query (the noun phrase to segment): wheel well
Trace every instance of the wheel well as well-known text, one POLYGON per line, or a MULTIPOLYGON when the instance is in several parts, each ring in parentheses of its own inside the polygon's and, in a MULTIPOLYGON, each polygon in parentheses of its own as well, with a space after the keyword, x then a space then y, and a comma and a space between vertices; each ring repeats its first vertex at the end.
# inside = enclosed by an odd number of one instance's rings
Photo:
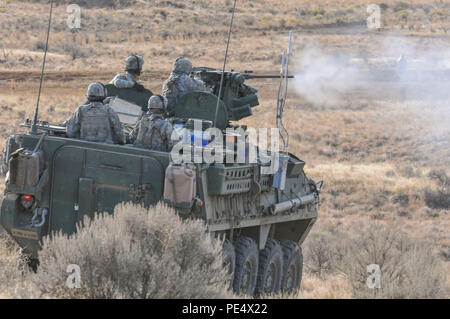
POLYGON ((273 238, 277 240, 290 240, 299 244, 303 242, 316 220, 315 217, 311 219, 307 219, 285 222, 275 224, 273 232, 273 238))
POLYGON ((316 218, 306 219, 286 222, 264 225, 235 229, 232 231, 226 231, 225 237, 229 238, 233 243, 236 236, 246 236, 255 240, 258 245, 260 250, 264 248, 267 238, 272 238, 278 240, 290 240, 299 244, 301 244, 308 234, 311 228, 315 222, 316 218))

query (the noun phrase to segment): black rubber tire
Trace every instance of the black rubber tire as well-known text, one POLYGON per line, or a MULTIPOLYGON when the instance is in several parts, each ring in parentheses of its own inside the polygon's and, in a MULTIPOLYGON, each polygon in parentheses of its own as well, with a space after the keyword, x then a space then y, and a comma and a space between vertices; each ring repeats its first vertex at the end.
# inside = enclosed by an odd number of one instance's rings
POLYGON ((284 241, 279 241, 282 248, 284 264, 283 273, 282 287, 281 288, 283 293, 292 294, 298 292, 301 286, 302 273, 303 269, 303 256, 301 247, 295 242, 286 240, 284 241))
POLYGON ((279 293, 281 288, 283 276, 283 254, 282 249, 278 242, 270 238, 268 238, 264 249, 260 251, 259 256, 259 267, 257 284, 256 293, 257 296, 261 296, 279 293))
POLYGON ((31 271, 35 273, 37 272, 39 265, 40 264, 38 259, 36 258, 30 258, 27 260, 27 264, 31 271))
POLYGON ((240 236, 235 242, 236 260, 235 275, 233 281, 234 292, 238 295, 244 295, 253 296, 255 292, 258 272, 258 265, 259 259, 258 252, 258 248, 254 240, 248 237, 240 236))
POLYGON ((233 281, 235 269, 236 261, 236 256, 235 249, 232 243, 227 239, 225 239, 223 243, 222 253, 223 263, 225 267, 228 267, 228 272, 230 284, 229 286, 230 290, 233 286, 233 281))

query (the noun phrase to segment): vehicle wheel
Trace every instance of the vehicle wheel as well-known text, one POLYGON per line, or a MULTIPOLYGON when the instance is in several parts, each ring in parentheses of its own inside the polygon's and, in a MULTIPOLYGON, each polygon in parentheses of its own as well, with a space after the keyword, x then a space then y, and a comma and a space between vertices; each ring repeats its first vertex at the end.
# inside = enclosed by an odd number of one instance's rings
POLYGON ((37 272, 39 265, 39 260, 36 258, 31 258, 27 260, 27 264, 31 271, 35 273, 37 272))
POLYGON ((223 243, 222 254, 223 252, 223 261, 224 267, 228 267, 228 274, 230 279, 230 286, 229 284, 230 290, 233 286, 233 280, 235 269, 236 260, 236 256, 234 247, 231 242, 227 239, 225 239, 223 243))
POLYGON ((258 249, 254 240, 248 237, 243 236, 238 238, 235 243, 236 259, 235 274, 233 282, 233 287, 236 294, 243 295, 253 296, 255 291, 258 272, 258 249))
POLYGON ((278 242, 274 240, 269 238, 266 243, 264 250, 260 251, 259 256, 259 267, 257 285, 256 291, 258 296, 272 294, 276 294, 280 291, 282 282, 283 274, 283 253, 281 247, 278 242))
POLYGON ((303 262, 303 257, 301 248, 296 242, 285 240, 287 241, 280 241, 283 253, 284 264, 283 273, 282 287, 282 291, 289 294, 296 293, 300 288, 302 276, 303 262))

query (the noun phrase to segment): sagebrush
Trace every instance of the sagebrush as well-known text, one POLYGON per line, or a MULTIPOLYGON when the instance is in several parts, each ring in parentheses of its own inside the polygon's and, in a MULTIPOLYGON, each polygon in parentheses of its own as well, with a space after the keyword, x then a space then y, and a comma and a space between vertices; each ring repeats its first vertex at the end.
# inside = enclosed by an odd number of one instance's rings
POLYGON ((437 182, 437 187, 433 188, 425 188, 425 201, 428 207, 432 208, 441 209, 450 209, 450 178, 447 174, 444 169, 440 169, 436 170, 432 170, 428 175, 429 178, 437 182))
POLYGON ((428 245, 415 241, 403 233, 396 225, 389 227, 380 224, 374 223, 370 225, 358 225, 351 236, 342 233, 330 228, 319 228, 312 233, 304 244, 305 260, 305 269, 311 273, 320 275, 322 277, 332 274, 343 274, 351 286, 354 298, 444 298, 448 296, 449 290, 445 271, 442 262, 428 245), (381 288, 370 289, 367 285, 367 280, 370 274, 367 267, 372 264, 379 265, 381 273, 381 288))
POLYGON ((428 245, 418 243, 408 237, 396 227, 389 227, 378 225, 367 225, 356 232, 355 238, 351 240, 346 248, 346 251, 339 266, 341 271, 347 276, 352 286, 356 298, 444 298, 448 292, 448 287, 446 281, 445 271, 440 261, 428 245), (367 280, 369 275, 367 267, 372 264, 379 265, 381 272, 381 288, 370 289, 367 285, 367 280))
POLYGON ((85 227, 79 227, 76 234, 68 237, 62 234, 57 234, 51 239, 44 240, 43 248, 39 255, 40 267, 34 278, 36 284, 44 294, 62 298, 222 298, 228 296, 227 287, 227 271, 222 262, 220 241, 212 243, 204 225, 201 221, 181 221, 171 208, 161 204, 149 210, 128 204, 117 206, 114 215, 100 215, 93 220, 85 219, 85 227), (72 264, 79 265, 81 273, 81 288, 70 289, 66 284, 68 276, 67 267, 72 264))
POLYGON ((15 243, 12 240, 0 227, 0 298, 34 298, 40 296, 36 288, 29 279, 32 274, 27 265, 28 263, 28 259, 22 252, 19 246, 15 243))

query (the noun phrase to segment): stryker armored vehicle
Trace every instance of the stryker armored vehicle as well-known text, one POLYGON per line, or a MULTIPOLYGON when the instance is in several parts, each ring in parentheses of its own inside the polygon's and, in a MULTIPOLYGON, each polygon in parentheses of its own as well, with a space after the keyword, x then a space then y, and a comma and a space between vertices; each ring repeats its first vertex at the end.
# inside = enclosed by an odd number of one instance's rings
MULTIPOLYGON (((273 157, 264 163, 259 156, 256 163, 193 163, 189 169, 191 176, 191 190, 179 189, 176 183, 169 187, 166 172, 172 167, 171 175, 176 176, 177 165, 171 163, 171 153, 139 148, 129 145, 112 145, 67 138, 63 127, 37 122, 37 133, 16 134, 8 138, 5 150, 5 163, 7 167, 6 189, 1 205, 0 221, 2 225, 21 247, 33 257, 37 257, 41 238, 59 230, 69 234, 76 232, 76 225, 86 216, 93 217, 96 212, 113 213, 115 205, 122 202, 131 202, 149 207, 165 199, 178 210, 183 218, 201 218, 206 224, 211 236, 226 239, 224 246, 234 276, 233 287, 237 293, 266 293, 296 290, 300 285, 302 270, 302 255, 300 247, 316 219, 320 186, 306 176, 303 161, 291 154, 279 154, 280 169, 268 173, 273 157), (168 201, 166 194, 168 190, 172 194, 168 201), (177 194, 184 198, 177 201, 177 194)), ((217 96, 213 94, 217 89, 221 76, 221 71, 201 69, 197 75, 211 87, 212 93, 192 92, 183 96, 175 108, 172 121, 193 134, 191 119, 202 122, 201 130, 210 125, 223 131, 226 139, 236 143, 236 134, 226 135, 231 122, 252 115, 252 108, 259 104, 255 89, 243 83, 246 78, 257 77, 248 73, 226 72, 224 76, 223 94, 220 100, 216 118, 217 96)), ((227 152, 237 156, 237 148, 229 148, 227 152)), ((189 175, 182 175, 184 186, 189 179, 189 175)), ((209 147, 203 140, 200 146, 190 146, 204 148, 209 147)), ((25 126, 32 127, 30 120, 25 126)))

